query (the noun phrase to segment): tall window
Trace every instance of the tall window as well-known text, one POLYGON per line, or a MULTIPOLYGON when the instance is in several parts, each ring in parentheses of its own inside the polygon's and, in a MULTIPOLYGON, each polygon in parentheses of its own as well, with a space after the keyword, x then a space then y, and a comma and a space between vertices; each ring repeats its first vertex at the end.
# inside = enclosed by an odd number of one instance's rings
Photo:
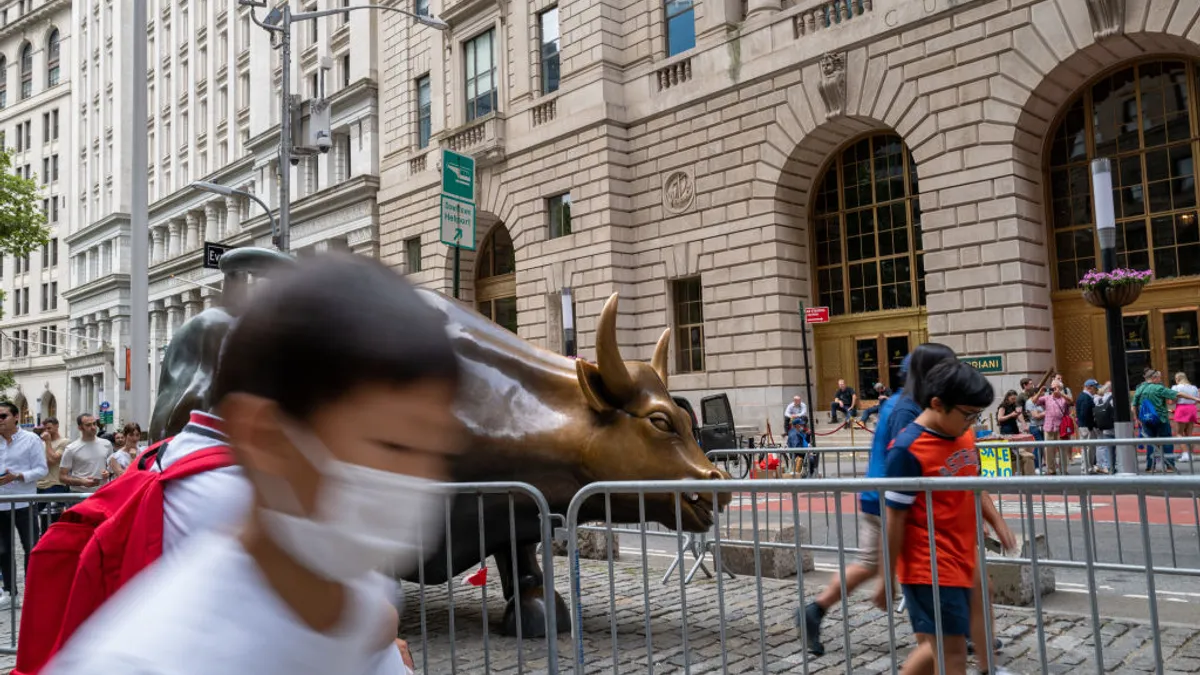
POLYGON ((419 16, 430 16, 430 5, 429 0, 414 0, 414 13, 419 16))
POLYGON ((416 80, 417 100, 417 118, 418 148, 424 148, 429 145, 431 137, 431 84, 429 75, 424 75, 416 80))
POLYGON ((485 316, 515 334, 518 328, 515 276, 515 253, 510 234, 502 224, 496 224, 479 249, 476 261, 476 273, 475 292, 477 309, 485 316))
POLYGON ((405 240, 403 246, 405 261, 405 273, 411 274, 421 271, 422 253, 420 236, 410 238, 405 240))
POLYGON ((560 37, 558 7, 553 7, 539 14, 540 41, 541 47, 541 77, 542 93, 547 94, 558 90, 560 81, 560 37))
POLYGON ((665 0, 666 26, 666 37, 668 56, 672 56, 691 49, 695 46, 695 24, 693 0, 665 0))
POLYGON ((485 116, 495 111, 497 106, 496 70, 493 45, 494 29, 488 31, 464 43, 466 79, 466 118, 468 122, 485 116))
POLYGON ((912 307, 925 304, 924 272, 920 230, 917 176, 909 151, 898 136, 888 133, 863 138, 841 151, 825 172, 814 195, 813 226, 817 268, 817 292, 820 305, 828 306, 832 315, 850 314, 912 307))
POLYGON ((1058 289, 1075 289, 1080 278, 1096 265, 1099 250, 1095 235, 1089 163, 1093 158, 1106 157, 1112 161, 1114 202, 1117 228, 1117 257, 1119 266, 1153 270, 1158 279, 1200 274, 1200 230, 1197 223, 1198 189, 1195 176, 1194 159, 1200 139, 1200 116, 1194 99, 1200 71, 1196 64, 1179 61, 1153 61, 1130 66, 1098 81, 1072 103, 1053 134, 1049 150, 1049 186, 1058 289))
POLYGON ((700 277, 695 277, 672 281, 672 297, 676 346, 677 371, 681 373, 701 372, 705 370, 704 359, 704 349, 703 306, 701 282, 700 277))
POLYGON ((51 87, 55 86, 59 83, 60 75, 60 38, 58 30, 54 29, 50 34, 47 43, 47 87, 51 87))
POLYGON ((569 192, 549 198, 547 202, 547 207, 549 219, 549 235, 551 239, 571 234, 571 200, 569 192))
POLYGON ((0 109, 7 107, 7 59, 0 55, 0 109))
POLYGON ((32 95, 33 67, 33 52, 31 44, 27 42, 21 47, 20 54, 21 100, 28 98, 32 95))

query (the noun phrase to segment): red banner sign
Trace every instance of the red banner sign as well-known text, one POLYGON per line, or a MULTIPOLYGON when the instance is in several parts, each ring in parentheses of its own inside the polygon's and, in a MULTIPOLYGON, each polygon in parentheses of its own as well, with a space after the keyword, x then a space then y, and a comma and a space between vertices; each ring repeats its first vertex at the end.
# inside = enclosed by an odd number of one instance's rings
POLYGON ((807 307, 805 310, 805 321, 810 324, 823 323, 829 322, 830 318, 830 312, 828 307, 807 307))

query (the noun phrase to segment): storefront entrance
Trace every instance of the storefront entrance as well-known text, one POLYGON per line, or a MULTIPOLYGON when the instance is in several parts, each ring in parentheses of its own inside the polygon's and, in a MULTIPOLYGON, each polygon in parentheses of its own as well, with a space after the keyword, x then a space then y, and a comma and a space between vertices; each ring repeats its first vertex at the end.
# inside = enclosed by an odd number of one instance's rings
POLYGON ((826 411, 836 389, 838 379, 843 379, 856 390, 861 401, 876 400, 874 386, 877 381, 894 390, 904 385, 899 373, 901 363, 906 355, 917 345, 928 340, 924 311, 914 310, 861 317, 842 317, 837 321, 814 327, 817 365, 817 410, 826 411))

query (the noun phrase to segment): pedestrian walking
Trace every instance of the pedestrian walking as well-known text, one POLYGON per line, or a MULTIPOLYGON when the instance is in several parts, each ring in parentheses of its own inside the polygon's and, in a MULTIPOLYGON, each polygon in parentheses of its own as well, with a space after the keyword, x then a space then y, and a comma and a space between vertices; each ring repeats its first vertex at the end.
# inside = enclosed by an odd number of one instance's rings
MULTIPOLYGON (((1029 432, 1037 442, 1045 441, 1045 437, 1043 432, 1045 416, 1045 408, 1038 403, 1038 396, 1035 388, 1031 387, 1026 392, 1025 412, 1028 419, 1028 426, 1029 432)), ((1034 448, 1035 471, 1040 474, 1044 472, 1044 449, 1041 445, 1034 448)))
MULTIPOLYGON (((1177 397, 1172 419, 1176 436, 1186 438, 1192 435, 1197 419, 1197 406, 1195 401, 1191 401, 1177 397)), ((1174 379, 1176 383, 1172 388, 1176 392, 1190 395, 1194 397, 1200 397, 1200 389, 1191 383, 1184 372, 1177 372, 1174 379)), ((1177 461, 1184 462, 1192 462, 1192 446, 1184 443, 1184 449, 1177 461)))
MULTIPOLYGON (((0 404, 0 495, 21 495, 35 492, 37 484, 48 472, 44 441, 32 432, 19 428, 19 408, 11 402, 3 400, 0 404)), ((0 503, 0 561, 3 577, 3 593, 0 597, 0 609, 9 607, 16 596, 15 543, 12 536, 15 531, 25 553, 26 567, 35 541, 35 531, 31 516, 32 510, 28 502, 0 503)))
MULTIPOLYGON (((982 618, 985 608, 971 596, 978 582, 974 493, 967 491, 937 491, 926 493, 888 490, 885 494, 888 527, 887 536, 890 567, 901 585, 918 644, 903 665, 905 675, 937 673, 939 660, 947 675, 966 675, 967 638, 974 635, 976 643, 985 642, 982 618), (936 604, 934 596, 931 549, 936 558, 938 571, 936 604), (939 654, 937 647, 939 627, 943 648, 939 654), (928 513, 932 513, 933 531, 928 530, 928 513)), ((954 360, 935 365, 918 391, 923 412, 895 439, 887 456, 887 478, 979 476, 979 461, 972 428, 993 399, 993 390, 987 379, 970 365, 954 360)), ((986 522, 992 525, 1006 550, 1015 548, 1015 539, 986 492, 980 496, 986 522)), ((875 594, 875 604, 886 611, 888 584, 881 579, 875 594)), ((1001 673, 988 653, 986 662, 978 664, 981 673, 1001 673)))
MULTIPOLYGON (((1111 386, 1111 380, 1099 388, 1095 397, 1095 404, 1092 414, 1099 437, 1103 439, 1115 439, 1115 411, 1111 386)), ((1115 445, 1110 445, 1097 446, 1097 466, 1096 473, 1101 474, 1107 474, 1115 472, 1115 445)))
POLYGON ((133 580, 86 622, 47 667, 46 675, 253 673, 259 675, 410 672, 411 660, 394 640, 399 616, 389 603, 395 583, 373 570, 388 568, 400 576, 416 569, 421 554, 440 534, 444 497, 437 483, 448 478, 450 461, 461 445, 462 428, 454 413, 460 369, 446 333, 444 319, 400 277, 374 260, 332 256, 309 262, 276 280, 252 302, 228 338, 212 392, 238 462, 252 488, 252 506, 239 520, 237 534, 217 532, 193 536, 173 554, 133 580))
MULTIPOLYGON (((1085 381, 1083 389, 1076 401, 1075 408, 1079 440, 1098 439, 1099 435, 1094 416, 1095 398, 1098 392, 1098 381, 1089 378, 1085 381)), ((1098 468, 1096 446, 1090 446, 1084 445, 1081 455, 1084 460, 1084 468, 1087 473, 1096 473, 1098 468)))
MULTIPOLYGON (((1144 370, 1144 381, 1136 388, 1132 402, 1141 430, 1142 436, 1146 438, 1171 438, 1172 432, 1167 401, 1188 400, 1193 402, 1200 401, 1200 397, 1184 392, 1174 390, 1162 385, 1162 372, 1151 367, 1144 370)), ((1145 468, 1148 473, 1155 470, 1157 454, 1161 453, 1162 461, 1162 468, 1165 473, 1176 473, 1173 444, 1168 443, 1151 445, 1147 443, 1145 468)))
MULTIPOLYGON (((1044 409, 1043 432, 1045 440, 1050 441, 1060 440, 1062 433, 1064 420, 1068 417, 1073 404, 1066 394, 1062 381, 1057 379, 1051 383, 1049 395, 1043 395, 1037 398, 1036 402, 1044 409)), ((1047 473, 1051 475, 1068 474, 1070 453, 1066 447, 1047 446, 1046 463, 1047 473)))

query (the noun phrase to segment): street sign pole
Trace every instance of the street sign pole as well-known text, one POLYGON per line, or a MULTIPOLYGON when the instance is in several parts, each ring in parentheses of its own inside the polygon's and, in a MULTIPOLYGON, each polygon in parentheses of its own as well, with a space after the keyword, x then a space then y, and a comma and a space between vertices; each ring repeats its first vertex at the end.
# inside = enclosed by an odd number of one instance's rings
POLYGON ((453 245, 453 298, 458 299, 460 298, 460 257, 461 247, 457 245, 453 245))
POLYGON ((807 334, 808 330, 808 323, 806 317, 806 311, 804 303, 799 301, 799 313, 802 324, 801 329, 802 345, 805 373, 805 394, 809 407, 809 422, 810 436, 809 441, 811 446, 816 447, 815 423, 817 418, 816 403, 813 399, 812 394, 810 361, 807 334))

